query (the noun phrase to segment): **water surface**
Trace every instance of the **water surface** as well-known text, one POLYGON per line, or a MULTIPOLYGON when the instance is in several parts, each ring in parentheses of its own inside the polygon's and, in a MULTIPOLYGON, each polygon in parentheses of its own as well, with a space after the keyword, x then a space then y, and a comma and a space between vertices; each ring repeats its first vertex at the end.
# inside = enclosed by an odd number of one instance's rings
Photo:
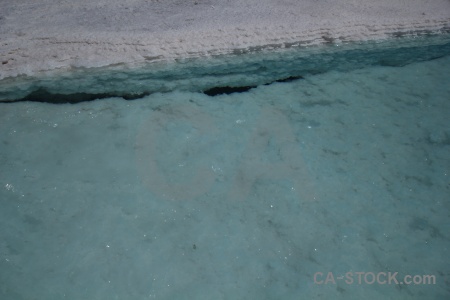
MULTIPOLYGON (((450 59, 441 49, 421 47, 441 58, 430 60, 426 55, 408 59, 417 49, 378 51, 380 55, 391 58, 391 63, 378 59, 364 58, 364 52, 347 52, 341 58, 325 53, 303 63, 298 59, 287 65, 273 59, 248 61, 256 75, 250 79, 251 69, 240 69, 230 57, 228 63, 213 61, 165 74, 162 79, 153 74, 148 77, 171 87, 129 102, 117 97, 73 104, 57 104, 29 102, 1 103, 0 109, 0 294, 3 299, 385 299, 443 299, 450 294, 448 283, 449 266, 450 132, 450 59), (398 272, 399 282, 406 275, 434 275, 436 284, 358 284, 356 272, 398 272), (213 86, 235 85, 239 82, 258 86, 244 93, 208 96, 200 91, 213 86), (313 280, 318 271, 322 281, 330 271, 336 278, 352 271, 355 281, 351 284, 343 280, 319 284, 313 280), (302 79, 286 82, 273 82, 291 75, 302 75, 302 79), (187 70, 196 76, 182 75, 187 70)), ((48 79, 47 90, 57 94, 56 83, 48 79)), ((123 78, 121 90, 126 90, 127 78, 123 78)), ((140 81, 133 77, 130 87, 140 81)))

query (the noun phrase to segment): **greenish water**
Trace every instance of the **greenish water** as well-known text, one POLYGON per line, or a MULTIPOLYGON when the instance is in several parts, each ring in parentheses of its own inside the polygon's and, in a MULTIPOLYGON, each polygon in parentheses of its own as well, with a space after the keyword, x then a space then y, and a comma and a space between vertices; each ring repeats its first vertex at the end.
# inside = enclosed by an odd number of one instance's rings
POLYGON ((0 104, 0 299, 446 299, 449 295, 448 277, 450 190, 450 66, 449 45, 443 37, 417 40, 400 40, 393 44, 346 45, 243 56, 223 57, 201 61, 183 61, 151 69, 81 70, 56 77, 0 82, 2 100, 19 99, 40 88, 52 95, 95 94, 148 94, 130 102, 117 97, 73 104, 55 104, 24 101, 0 104), (257 86, 246 92, 211 97, 200 92, 216 86, 245 86, 257 86), (418 281, 436 280, 430 283, 407 284, 407 274, 418 281), (291 82, 273 82, 290 76, 303 76, 291 82), (388 283, 388 272, 399 274, 388 283))

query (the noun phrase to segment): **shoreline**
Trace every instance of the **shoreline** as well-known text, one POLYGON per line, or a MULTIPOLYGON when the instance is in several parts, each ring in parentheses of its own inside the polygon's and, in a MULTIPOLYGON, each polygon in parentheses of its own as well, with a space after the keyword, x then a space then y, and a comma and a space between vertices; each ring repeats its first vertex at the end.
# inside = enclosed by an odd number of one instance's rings
POLYGON ((25 0, 17 4, 0 4, 0 64, 0 85, 2 79, 43 74, 80 68, 104 68, 110 66, 136 67, 156 62, 267 50, 325 44, 340 44, 350 42, 384 40, 397 37, 445 33, 450 33, 450 2, 442 0, 436 0, 433 5, 418 5, 419 1, 382 1, 376 4, 365 1, 359 5, 342 4, 332 12, 323 9, 323 5, 311 0, 301 4, 286 0, 276 2, 251 0, 244 5, 235 0, 222 3, 215 1, 197 1, 162 3, 158 1, 135 0, 124 6, 124 12, 131 7, 144 16, 134 15, 134 19, 127 19, 125 13, 118 9, 120 1, 110 1, 106 4, 96 4, 97 10, 89 8, 95 5, 83 0, 76 4, 64 1, 56 5, 49 0, 42 5, 32 4, 32 0, 25 0), (88 25, 78 24, 81 17, 90 14, 95 17, 88 25), (115 26, 107 27, 105 23, 108 18, 116 20, 115 26), (42 17, 45 11, 50 13, 46 19, 42 17), (33 21, 29 23, 21 23, 20 19, 33 21), (59 15, 52 14, 52 10, 59 10, 59 15))
POLYGON ((200 92, 207 94, 209 90, 233 88, 241 89, 252 88, 277 82, 283 82, 336 70, 345 72, 370 66, 401 67, 413 63, 436 59, 446 56, 450 53, 450 34, 425 35, 423 32, 421 37, 399 37, 374 41, 361 42, 300 47, 292 46, 276 50, 261 50, 243 53, 236 53, 198 58, 177 59, 172 61, 164 60, 132 65, 120 64, 94 68, 55 69, 30 76, 10 77, 0 81, 0 103, 8 102, 31 101, 57 103, 74 103, 103 98, 119 97, 128 100, 138 99, 156 93, 163 93, 175 91, 200 92))

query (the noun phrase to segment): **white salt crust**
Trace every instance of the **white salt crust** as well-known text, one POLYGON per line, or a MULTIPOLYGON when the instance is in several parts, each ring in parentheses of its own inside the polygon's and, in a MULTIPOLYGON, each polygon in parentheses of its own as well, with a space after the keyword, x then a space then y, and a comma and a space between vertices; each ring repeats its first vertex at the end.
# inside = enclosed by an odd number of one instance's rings
POLYGON ((246 51, 332 43, 336 44, 352 41, 378 40, 406 35, 446 32, 450 31, 450 0, 327 0, 323 1, 309 0, 298 1, 294 0, 182 0, 163 1, 155 0, 103 0, 98 1, 84 0, 43 0, 38 3, 33 0, 0 1, 0 79, 25 75, 30 76, 57 70, 62 71, 78 68, 104 67, 119 64, 125 67, 133 67, 157 61, 172 61, 178 59, 225 54, 246 51))

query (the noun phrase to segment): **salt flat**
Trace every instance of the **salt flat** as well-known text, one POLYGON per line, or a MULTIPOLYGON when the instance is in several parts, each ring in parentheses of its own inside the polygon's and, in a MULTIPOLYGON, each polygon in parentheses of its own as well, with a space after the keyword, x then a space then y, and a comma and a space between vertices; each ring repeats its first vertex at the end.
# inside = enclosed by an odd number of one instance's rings
POLYGON ((0 103, 0 154, 0 299, 437 299, 447 299, 450 292, 448 280, 450 157, 450 101, 450 44, 448 35, 450 26, 449 1, 424 1, 285 1, 150 1, 136 0, 60 1, 0 0, 0 103), (397 272, 400 283, 357 282, 356 272, 370 274, 397 272), (254 86, 246 92, 209 96, 205 91, 216 86, 254 86), (324 284, 316 281, 331 272, 336 276, 352 273, 355 281, 324 284), (102 97, 98 100, 73 104, 62 101, 80 95, 102 97), (422 280, 431 275, 436 283, 404 284, 405 274, 422 280), (28 101, 37 94, 50 98, 42 103, 28 101), (347 41, 377 40, 373 43, 346 43, 347 41), (184 59, 219 55, 213 59, 184 59), (223 55, 256 52, 252 55, 223 55), (433 37, 397 38, 428 35, 433 37))
POLYGON ((86 67, 97 67, 121 64, 132 66, 160 61, 257 50, 326 43, 339 43, 358 40, 379 39, 390 37, 438 32, 450 31, 450 2, 446 0, 390 0, 374 1, 364 0, 340 1, 249 0, 245 1, 191 0, 185 1, 133 0, 127 1, 111 0, 95 1, 45 0, 37 2, 30 0, 9 0, 0 2, 0 79, 22 75, 31 75, 41 72, 86 67))

